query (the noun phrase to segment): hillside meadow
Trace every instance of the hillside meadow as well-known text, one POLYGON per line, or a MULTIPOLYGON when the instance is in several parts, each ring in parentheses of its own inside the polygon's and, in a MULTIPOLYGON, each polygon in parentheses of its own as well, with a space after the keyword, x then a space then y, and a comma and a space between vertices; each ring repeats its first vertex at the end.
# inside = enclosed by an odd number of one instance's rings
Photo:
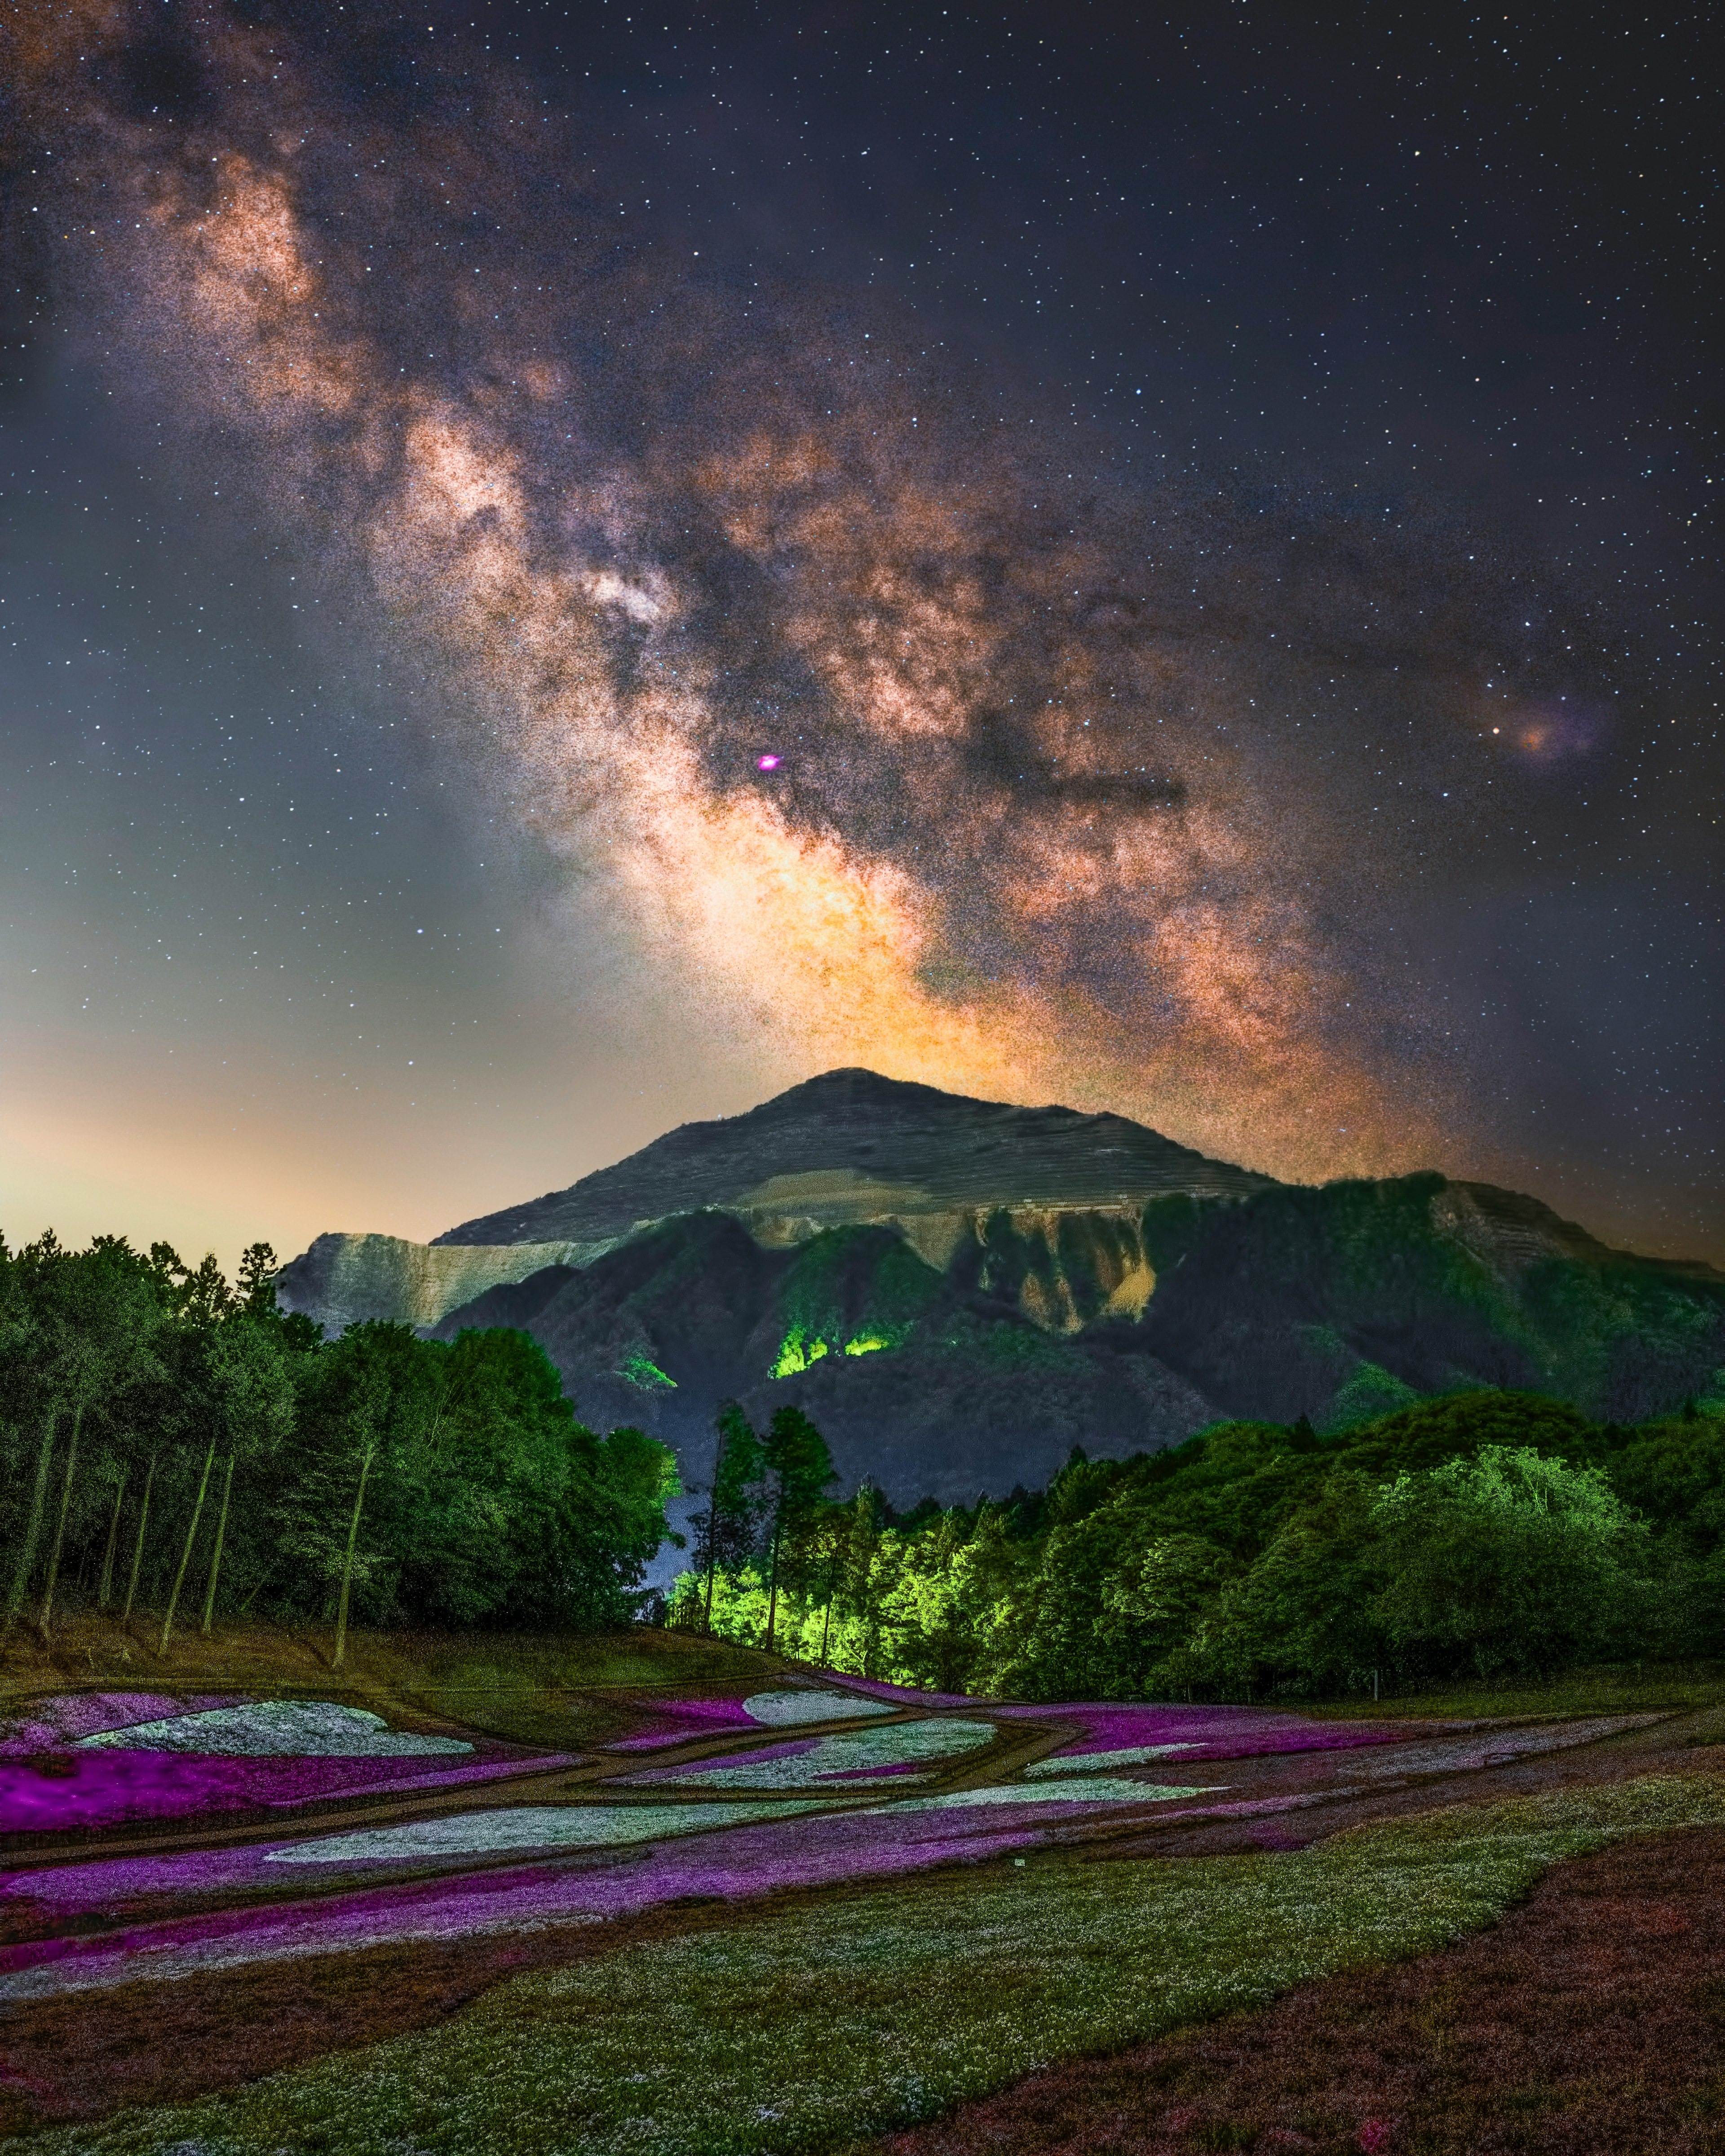
MULTIPOLYGON (((215 1632, 167 1684, 144 1645, 91 1623, 8 1656, 0 1698, 0 1789, 81 1772, 85 1760, 239 1765, 263 1778, 240 1812, 140 1811, 71 1835, 9 1814, 0 1927, 7 2132, 51 2150, 835 2150, 929 2122, 966 2145, 969 2105, 1017 2102, 1080 2061, 1248 2026, 1324 1987, 1452 1956, 1574 1864, 1652 1839, 1675 1851, 1725 1830, 1725 1672, 1579 1671, 1536 1701, 1486 1691, 1325 1708, 940 1699, 653 1627, 596 1636, 352 1634, 346 1670, 330 1669, 328 1634, 247 1625, 215 1632), (417 1783, 304 1797, 295 1778, 334 1745, 370 1747, 368 1773, 411 1767, 417 1783), (264 1750, 291 1727, 317 1758, 264 1750), (420 1778, 481 1773, 483 1790, 420 1778)), ((1162 2102, 1212 2066, 1141 2076, 1137 2112, 1113 2083, 1109 2118, 1137 2118, 1142 2147, 1248 2147, 1291 2128, 1260 2045, 1250 2103, 1162 2102)), ((1334 2090, 1299 2113, 1323 2133, 1262 2145, 1352 2148, 1378 2112, 1353 2116, 1334 2090)), ((1050 2098, 1081 2147, 1096 2131, 1082 2082, 1050 2098)), ((1282 2063, 1293 2088, 1312 2064, 1292 2049, 1282 2063)))

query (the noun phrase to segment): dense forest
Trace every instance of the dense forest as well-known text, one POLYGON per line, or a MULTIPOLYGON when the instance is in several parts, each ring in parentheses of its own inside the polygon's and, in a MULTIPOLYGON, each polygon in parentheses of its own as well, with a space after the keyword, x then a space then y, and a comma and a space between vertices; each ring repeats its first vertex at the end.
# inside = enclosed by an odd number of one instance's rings
MULTIPOLYGON (((869 1676, 949 1691, 1041 1698, 1310 1695, 1445 1678, 1553 1672, 1579 1662, 1725 1656, 1725 1401, 1630 1428, 1538 1394, 1482 1389, 1440 1395, 1338 1430, 1234 1420, 1168 1450, 1106 1461, 1074 1454, 1047 1491, 895 1516, 871 1486, 837 1503, 827 1445, 800 1409, 784 1405, 758 1433, 734 1404, 721 1412, 692 1557, 665 1611, 670 1621, 869 1676)), ((170 1650, 174 1631, 248 1613, 332 1624, 339 1661, 349 1623, 598 1628, 632 1618, 676 1486, 672 1455, 637 1430, 583 1428, 542 1348, 516 1330, 471 1330, 440 1342, 393 1323, 357 1325, 334 1341, 276 1306, 274 1254, 254 1245, 230 1285, 211 1257, 190 1268, 162 1243, 141 1254, 115 1237, 73 1252, 49 1236, 0 1256, 0 1573, 6 1629, 28 1625, 45 1637, 71 1607, 105 1613, 170 1650)))
POLYGON ((676 1488, 668 1450, 631 1428, 600 1437, 580 1424, 544 1352, 523 1332, 478 1330, 435 1343, 398 1324, 366 1323, 328 1342, 308 1320, 278 1311, 270 1247, 254 1245, 230 1285, 211 1256, 191 1269, 164 1243, 141 1255, 119 1237, 69 1251, 49 1235, 14 1253, 0 1242, 0 1528, 7 1630, 25 1622, 49 1637, 57 1612, 75 1604, 148 1627, 165 1651, 176 1629, 248 1612, 333 1623, 339 1663, 349 1623, 604 1627, 634 1615, 643 1570, 665 1537, 665 1501, 676 1488))
POLYGON ((1535 1394, 1480 1390, 1437 1397, 1336 1433, 1240 1420, 1214 1427, 1174 1449, 1122 1460, 1089 1460, 1077 1450, 1048 1491, 896 1517, 867 1486, 845 1505, 827 1502, 819 1439, 804 1426, 756 1435, 734 1409, 721 1417, 707 1508, 696 1518, 696 1565, 677 1582, 669 1619, 870 1677, 939 1689, 1040 1699, 1309 1696, 1450 1678, 1552 1673, 1581 1662, 1725 1656, 1725 1401, 1633 1428, 1594 1423, 1570 1405, 1535 1394))

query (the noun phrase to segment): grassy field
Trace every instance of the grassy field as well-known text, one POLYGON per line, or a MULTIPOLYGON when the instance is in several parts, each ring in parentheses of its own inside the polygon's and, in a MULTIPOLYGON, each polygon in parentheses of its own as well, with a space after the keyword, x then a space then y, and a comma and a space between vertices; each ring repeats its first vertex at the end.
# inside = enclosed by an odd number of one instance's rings
POLYGON ((1297 2156, 1717 2156, 1725 2133, 1725 1830, 1700 1829, 1626 1837, 1553 1866, 1523 1902, 1455 1945, 1389 1968, 1361 1969, 1299 1987, 1266 2009, 1228 2015, 1106 2056, 1064 2060, 1007 2090, 872 2143, 868 2156, 1206 2156, 1220 2150, 1297 2156))
POLYGON ((600 1741, 631 1717, 611 1700, 670 1697, 717 1685, 776 1679, 786 1666, 777 1658, 720 1640, 648 1627, 595 1635, 349 1630, 344 1668, 331 1669, 330 1627, 287 1627, 269 1622, 218 1624, 206 1640, 192 1626, 175 1633, 165 1658, 156 1652, 160 1620, 140 1616, 127 1630, 111 1620, 79 1614, 56 1627, 49 1648, 20 1626, 0 1647, 0 1717, 43 1694, 101 1688, 181 1694, 245 1692, 269 1697, 332 1699, 384 1713, 449 1721, 505 1740, 563 1749, 600 1741))
MULTIPOLYGON (((448 1902, 433 1871, 423 1887, 432 1928, 344 1954, 339 1921, 320 1915, 310 1960, 212 1964, 180 1982, 137 1924, 151 1912, 93 1887, 87 1912, 127 1942, 111 1989, 8 2011, 11 2061, 0 2063, 0 2121, 51 2155, 365 2156, 385 2148, 449 2156, 833 2156, 890 2133, 951 2132, 953 2148, 1040 2149, 1032 2087, 1073 2125, 1069 2156, 1088 2156, 1126 2097, 1097 2095, 1085 2064, 1158 2043, 1201 2099, 1168 2111, 1188 2124, 1125 2150, 1323 2147, 1288 2121, 1287 2090, 1330 2061, 1313 1999, 1327 1986, 1365 1985, 1350 2026, 1365 2027, 1389 1969, 1409 1998, 1380 2017, 1378 2082, 1394 2095, 1409 2046, 1431 2020, 1432 1971, 1535 1894, 1556 1865, 1658 1836, 1716 1836, 1725 1881, 1725 1753, 1715 1748, 1725 1723, 1725 1671, 1672 1669, 1587 1671, 1553 1686, 1462 1686, 1377 1706, 1388 1743, 1327 1731, 1325 1746, 1178 1769, 1219 1811, 1088 1822, 896 1876, 740 1871, 723 1876, 722 1839, 559 1871, 531 1858, 485 1875, 485 1894, 523 1897, 489 1943, 457 1933, 478 1904, 448 1902), (1587 1734, 1425 1732, 1421 1718, 1580 1718, 1659 1709, 1672 1716, 1587 1734), (658 1884, 639 1917, 598 1922, 605 1881, 665 1878, 681 1865, 702 1892, 658 1884), (1223 2070, 1173 2053, 1226 2025, 1256 2061, 1223 2070), (563 1933, 536 1914, 542 1877, 580 1921, 563 1933), (125 2066, 129 2045, 188 2068, 151 2080, 125 2066), (1280 2015, 1292 2031, 1270 2063, 1256 2035, 1280 2015), (297 2015, 304 2026, 271 2053, 261 2037, 297 2015)), ((74 1620, 44 1649, 15 1632, 0 1663, 0 1716, 47 1693, 95 1690, 326 1699, 564 1750, 604 1743, 654 1700, 773 1688, 793 1666, 723 1643, 648 1629, 597 1637, 351 1634, 348 1666, 332 1672, 327 1631, 237 1625, 177 1639, 163 1661, 148 1630, 74 1620)), ((1541 2010, 1617 1966, 1610 1922, 1602 1917, 1541 2010)), ((1297 2115, 1330 2118, 1340 2150, 1376 2118, 1337 2085, 1297 2115)), ((245 1903, 264 1923, 290 1882, 249 1884, 243 1850, 215 1835, 245 1903)), ((393 1912, 415 1887, 405 1876, 370 1896, 393 1912)), ((1328 1720, 1371 1719, 1369 1701, 1316 1709, 1328 1720)), ((997 1744, 983 1779, 1019 1772, 997 1744)), ((1491 2072, 1480 2075, 1476 2121, 1489 2118, 1491 2072)), ((458 1810, 510 1799, 438 1796, 458 1810)), ((1648 1929, 1628 1901, 1617 1930, 1648 1929)))
POLYGON ((1725 1707, 1725 1665, 1647 1663, 1581 1669, 1545 1681, 1508 1682, 1466 1680, 1409 1694, 1385 1695, 1374 1702, 1368 1693, 1324 1702, 1290 1700, 1286 1703, 1296 1711, 1321 1718, 1342 1720, 1549 1717, 1568 1717, 1610 1712, 1725 1707))
POLYGON ((220 2098, 31 2137, 46 2156, 154 2156, 167 2147, 196 2148, 204 2156, 262 2156, 284 2148, 361 2156, 389 2147, 439 2155, 776 2156, 835 2148, 1002 2088, 1060 2057, 1110 2051, 1186 2024, 1253 2005, 1338 1971, 1401 1962, 1478 1931, 1522 1899, 1553 1863, 1631 1835, 1725 1824, 1725 1777, 1701 1772, 1558 1791, 1507 1803, 1454 1808, 1341 1835, 1308 1850, 1251 1857, 1083 1862, 1065 1853, 789 1906, 777 1917, 648 1944, 500 1984, 443 2025, 331 2056, 220 2098))

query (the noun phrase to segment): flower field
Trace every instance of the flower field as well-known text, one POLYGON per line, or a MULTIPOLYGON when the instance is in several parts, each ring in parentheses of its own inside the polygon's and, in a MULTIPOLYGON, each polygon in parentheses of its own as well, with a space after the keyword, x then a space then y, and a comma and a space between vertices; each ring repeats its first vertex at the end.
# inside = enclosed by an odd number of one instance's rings
POLYGON ((188 1698, 106 1692, 45 1698, 0 1727, 0 1835, 28 1850, 29 1838, 189 1823, 235 1815, 287 1812, 337 1799, 371 1799, 486 1782, 533 1768, 572 1763, 570 1757, 480 1741, 392 1729, 375 1713, 336 1702, 188 1698))
POLYGON ((1511 1906, 1558 1860, 1632 1834, 1725 1826, 1725 1783, 1676 1716, 1650 1710, 1556 1720, 1347 1721, 1231 1707, 958 1702, 820 1674, 639 1700, 635 1727, 587 1753, 537 1750, 339 1701, 69 1691, 24 1702, 0 1732, 8 1868, 0 1881, 0 2005, 32 2082, 0 2080, 0 2102, 54 2150, 291 2149, 814 2151, 914 2124, 1070 2056, 1120 2047, 1351 1969, 1444 1948, 1511 1906), (129 2112, 76 2063, 79 2043, 147 1993, 154 2025, 207 2025, 226 1987, 327 1985, 362 1970, 367 2046, 249 2027, 228 2072, 203 2040, 147 2086, 188 2103, 168 2114, 129 2112), (458 1949, 484 1976, 454 2020, 424 2005, 413 1972, 458 1949))

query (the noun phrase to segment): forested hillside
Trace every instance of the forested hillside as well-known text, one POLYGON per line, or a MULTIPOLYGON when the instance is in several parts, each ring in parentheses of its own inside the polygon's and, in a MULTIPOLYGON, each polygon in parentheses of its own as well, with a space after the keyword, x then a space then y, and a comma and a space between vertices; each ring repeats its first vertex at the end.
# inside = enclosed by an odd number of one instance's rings
POLYGON ((1073 1457, 1048 1489, 962 1508, 927 1505, 896 1517, 870 1487, 841 1506, 813 1495, 818 1472, 791 1502, 739 1412, 721 1420, 716 1476, 691 1569, 677 1584, 670 1621, 759 1645, 769 1634, 780 1650, 859 1675, 944 1691, 1048 1699, 1317 1695, 1373 1685, 1395 1689, 1454 1676, 1549 1673, 1582 1661, 1725 1655, 1725 1401, 1634 1428, 1594 1423, 1569 1404, 1535 1394, 1477 1390, 1433 1399, 1325 1437, 1306 1424, 1225 1423, 1170 1450, 1118 1461, 1073 1457))
POLYGON ((223 1615, 246 1612, 334 1622, 339 1660, 348 1621, 599 1627, 632 1617, 642 1570, 663 1539, 674 1465, 665 1449, 632 1428, 599 1436, 581 1425, 544 1351, 516 1331, 468 1332, 447 1344, 421 1340, 407 1326, 368 1323, 326 1343, 309 1321, 277 1310, 269 1246, 254 1245, 230 1286, 211 1257, 191 1269, 164 1243, 141 1255, 116 1237, 72 1252, 49 1235, 13 1254, 0 1242, 0 1514, 7 1630, 24 1620, 47 1634, 69 1599, 150 1626, 165 1650, 177 1625, 210 1629, 223 1615))

